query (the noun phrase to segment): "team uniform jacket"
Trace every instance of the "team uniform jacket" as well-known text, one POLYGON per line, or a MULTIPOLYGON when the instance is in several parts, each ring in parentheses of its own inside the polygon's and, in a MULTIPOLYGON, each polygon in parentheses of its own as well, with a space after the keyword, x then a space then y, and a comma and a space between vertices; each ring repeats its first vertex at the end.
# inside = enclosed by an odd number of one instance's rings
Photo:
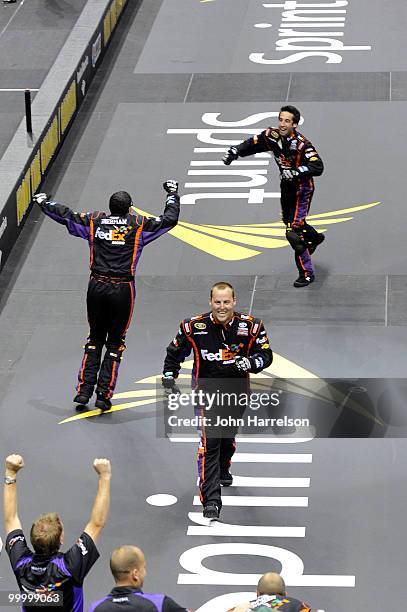
MULTIPOLYGON (((281 137, 277 128, 270 127, 258 135, 248 139, 236 147, 239 157, 245 157, 260 152, 271 151, 280 170, 281 182, 281 197, 282 219, 287 228, 302 228, 308 231, 307 237, 312 241, 317 235, 316 230, 305 221, 309 212, 314 191, 314 182, 313 177, 321 175, 324 168, 322 160, 312 143, 303 135, 295 130, 290 137, 281 137), (297 171, 298 175, 289 180, 283 178, 282 173, 284 169, 292 169, 297 171)), ((296 265, 300 275, 313 275, 313 267, 309 253, 307 249, 302 255, 295 254, 296 265)))
POLYGON ((88 607, 88 612, 189 612, 185 608, 179 605, 169 597, 163 594, 149 593, 145 593, 139 589, 131 587, 115 587, 107 596, 100 600, 94 602, 88 607))
POLYGON ((247 378, 247 374, 236 370, 234 363, 236 355, 249 357, 251 362, 251 372, 256 373, 269 366, 272 362, 273 356, 268 337, 261 320, 248 315, 235 312, 233 318, 226 326, 216 323, 211 313, 201 314, 182 321, 177 335, 167 348, 167 353, 164 364, 164 375, 170 373, 176 379, 184 360, 193 350, 194 356, 194 362, 192 374, 193 386, 197 385, 200 379, 215 378, 247 378))
POLYGON ((176 225, 178 221, 180 206, 180 200, 178 194, 168 194, 164 213, 158 217, 148 217, 130 214, 124 216, 112 215, 105 212, 75 212, 63 204, 51 201, 46 201, 39 204, 45 214, 59 223, 66 226, 69 233, 74 236, 88 240, 90 251, 90 267, 92 272, 101 276, 133 280, 137 264, 144 246, 156 239, 176 225))
POLYGON ((270 127, 259 134, 245 141, 236 147, 238 151, 239 157, 244 157, 261 152, 271 151, 281 172, 285 168, 297 169, 298 173, 297 181, 311 181, 313 186, 313 176, 320 176, 324 168, 323 163, 315 148, 309 140, 302 134, 294 130, 292 136, 285 138, 281 137, 277 128, 270 127))
MULTIPOLYGON (((63 612, 83 612, 83 581, 89 571, 100 555, 91 537, 84 532, 73 546, 65 553, 57 553, 51 557, 34 553, 28 546, 23 531, 19 529, 11 532, 7 535, 6 549, 21 592, 26 593, 33 592, 51 594, 56 591, 62 593, 63 599, 63 606, 46 605, 46 609, 52 612, 58 611, 63 612)), ((38 606, 31 606, 25 605, 22 609, 26 612, 38 611, 38 606)))
POLYGON ((297 599, 291 597, 279 595, 259 595, 257 599, 229 610, 228 612, 253 612, 251 611, 266 612, 270 609, 270 610, 282 612, 311 612, 311 608, 306 604, 297 599))

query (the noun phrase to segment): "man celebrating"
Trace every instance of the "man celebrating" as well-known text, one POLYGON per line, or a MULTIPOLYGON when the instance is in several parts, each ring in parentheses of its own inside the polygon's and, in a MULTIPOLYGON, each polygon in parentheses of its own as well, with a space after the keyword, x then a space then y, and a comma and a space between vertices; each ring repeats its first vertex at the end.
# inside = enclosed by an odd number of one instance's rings
POLYGON ((269 610, 278 610, 282 612, 311 612, 311 608, 306 604, 297 599, 287 596, 285 584, 283 578, 278 574, 274 572, 268 572, 261 577, 258 583, 257 590, 257 599, 243 603, 227 612, 249 612, 253 611, 262 612, 266 612, 269 610))
MULTIPOLYGON (((25 593, 51 594, 62 595, 62 606, 47 605, 48 610, 67 612, 83 612, 83 581, 99 556, 95 543, 105 525, 109 511, 110 493, 111 465, 109 459, 95 459, 93 466, 98 475, 98 489, 93 506, 90 519, 78 540, 66 553, 58 552, 64 541, 64 529, 61 519, 55 512, 42 515, 33 523, 30 533, 31 542, 34 552, 28 547, 17 511, 17 498, 16 481, 19 470, 24 467, 24 459, 19 455, 14 454, 7 457, 5 463, 4 493, 3 497, 4 523, 6 535, 6 549, 20 590, 25 593)), ((24 605, 24 611, 29 612, 37 611, 37 606, 24 605)))
MULTIPOLYGON (((162 384, 169 391, 176 390, 175 381, 181 368, 181 364, 193 348, 194 362, 192 373, 192 383, 194 388, 216 393, 219 389, 230 395, 229 391, 248 394, 249 388, 249 372, 257 373, 271 365, 273 356, 268 338, 262 322, 250 315, 235 312, 236 299, 233 287, 228 282, 218 282, 211 288, 209 304, 212 311, 182 321, 177 335, 167 348, 167 352, 164 364, 162 384)), ((222 506, 220 485, 231 486, 233 479, 229 469, 236 446, 234 434, 237 428, 229 427, 229 435, 223 436, 220 428, 206 427, 203 418, 198 453, 198 469, 200 493, 204 517, 217 520, 222 506)), ((235 405, 232 411, 239 416, 240 407, 235 405)), ((216 407, 221 410, 222 405, 216 407)))
POLYGON ((300 111, 293 106, 284 106, 279 110, 279 127, 270 127, 258 135, 248 139, 237 146, 230 147, 223 159, 224 164, 228 165, 235 159, 252 155, 259 152, 272 151, 280 171, 282 219, 286 227, 286 237, 295 252, 295 260, 300 276, 294 281, 294 287, 305 287, 314 281, 314 272, 310 256, 324 239, 324 235, 318 232, 305 220, 309 211, 314 190, 314 184, 313 177, 322 175, 323 169, 323 163, 315 148, 309 140, 296 130, 300 120, 300 111))
POLYGON ((73 401, 81 406, 86 406, 93 394, 95 386, 97 398, 95 405, 103 411, 111 409, 111 399, 116 385, 119 366, 125 346, 125 336, 131 320, 135 296, 134 275, 143 247, 174 227, 178 223, 180 199, 178 193, 178 182, 169 179, 162 185, 167 193, 165 210, 161 216, 153 218, 130 214, 132 202, 130 195, 124 191, 115 192, 109 200, 110 215, 104 212, 78 213, 57 202, 49 201, 46 194, 37 194, 34 198, 46 215, 61 224, 66 226, 70 234, 88 240, 90 249, 90 268, 91 272, 87 295, 87 311, 90 330, 78 376, 77 393, 73 401), (105 344, 106 351, 102 362, 102 351, 105 344))
POLYGON ((142 588, 146 574, 146 562, 142 550, 135 546, 125 545, 113 550, 110 560, 110 566, 116 585, 106 597, 92 603, 87 612, 118 612, 122 611, 129 612, 189 612, 165 594, 143 592, 142 588))

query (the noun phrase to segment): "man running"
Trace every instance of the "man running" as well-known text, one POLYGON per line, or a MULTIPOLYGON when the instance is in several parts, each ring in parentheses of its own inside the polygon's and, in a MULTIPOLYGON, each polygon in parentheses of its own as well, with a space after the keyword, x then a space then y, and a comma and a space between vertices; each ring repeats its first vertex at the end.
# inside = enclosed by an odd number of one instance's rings
POLYGON ((286 237, 295 253, 295 261, 300 276, 293 282, 295 288, 306 287, 315 280, 314 271, 311 259, 312 254, 320 243, 324 240, 324 235, 318 232, 306 221, 314 191, 314 176, 320 176, 324 169, 322 160, 311 142, 296 129, 301 117, 299 110, 293 106, 287 105, 280 109, 278 127, 269 127, 260 134, 248 139, 237 146, 230 147, 223 159, 224 164, 228 165, 239 157, 245 157, 261 152, 272 151, 280 171, 282 219, 286 227, 286 237))

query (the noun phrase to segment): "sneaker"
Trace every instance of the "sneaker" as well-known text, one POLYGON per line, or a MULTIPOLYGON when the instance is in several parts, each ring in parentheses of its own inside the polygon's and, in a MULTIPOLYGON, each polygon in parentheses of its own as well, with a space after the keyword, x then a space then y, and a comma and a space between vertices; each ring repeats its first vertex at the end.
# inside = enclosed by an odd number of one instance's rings
POLYGON ((315 277, 312 273, 311 275, 305 276, 301 275, 294 281, 293 286, 297 288, 304 287, 308 286, 310 284, 314 281, 315 277))
POLYGON ((220 512, 218 506, 214 503, 209 503, 209 504, 205 506, 203 510, 203 514, 204 518, 211 519, 218 519, 219 517, 220 512))
POLYGON ((317 239, 310 244, 312 245, 308 247, 308 251, 311 256, 315 251, 318 246, 325 240, 325 235, 320 233, 317 235, 317 239))
POLYGON ((230 470, 224 470, 226 471, 221 471, 220 478, 220 484, 221 486, 226 487, 231 486, 233 482, 233 475, 228 471, 230 470))
POLYGON ((95 403, 95 407, 99 408, 103 411, 107 411, 111 409, 112 403, 109 399, 104 396, 100 394, 97 394, 97 399, 95 403))
POLYGON ((83 394, 79 394, 75 396, 73 400, 73 403, 83 406, 85 406, 89 403, 90 397, 87 396, 83 394))
POLYGON ((3 3, 16 3, 17 0, 3 0, 3 3))

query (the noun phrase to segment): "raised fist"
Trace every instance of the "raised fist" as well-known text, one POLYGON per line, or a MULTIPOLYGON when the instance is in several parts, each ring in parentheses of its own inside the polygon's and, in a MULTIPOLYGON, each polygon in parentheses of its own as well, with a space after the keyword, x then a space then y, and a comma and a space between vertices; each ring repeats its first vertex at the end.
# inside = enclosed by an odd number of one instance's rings
POLYGON ((17 454, 12 454, 6 457, 5 464, 6 470, 15 474, 22 468, 24 467, 24 461, 22 456, 17 454))
POLYGON ((177 193, 178 191, 178 183, 176 180, 170 179, 163 183, 163 186, 164 190, 168 193, 177 193))
POLYGON ((46 193, 38 193, 40 194, 36 194, 33 196, 33 200, 39 204, 40 204, 47 200, 48 198, 48 197, 46 193))
POLYGON ((110 476, 111 474, 111 464, 109 459, 105 458, 96 458, 93 463, 93 466, 95 470, 99 476, 106 475, 110 476))

